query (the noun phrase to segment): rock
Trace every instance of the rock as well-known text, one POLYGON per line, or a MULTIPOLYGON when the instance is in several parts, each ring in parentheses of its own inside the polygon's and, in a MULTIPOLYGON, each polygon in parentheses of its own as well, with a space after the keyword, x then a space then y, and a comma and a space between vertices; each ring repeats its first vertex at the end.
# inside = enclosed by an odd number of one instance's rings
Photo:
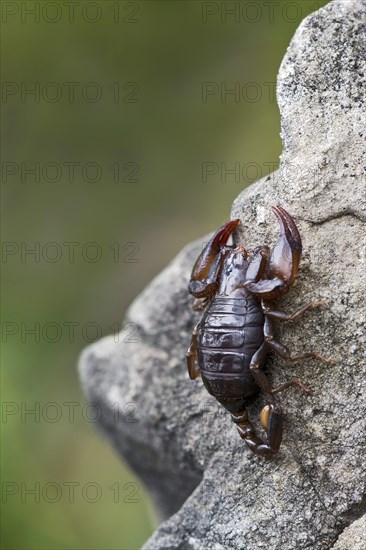
POLYGON ((344 531, 340 536, 336 543, 332 548, 332 550, 365 550, 366 546, 366 514, 345 529, 344 531))
MULTIPOLYGON (((126 321, 134 324, 139 341, 131 341, 122 333, 118 342, 111 336, 85 349, 80 361, 80 375, 87 398, 101 406, 100 427, 105 435, 142 478, 166 519, 144 546, 145 550, 174 549, 310 549, 353 548, 342 541, 357 540, 357 528, 362 531, 366 506, 366 419, 366 368, 363 354, 365 257, 363 242, 366 216, 365 181, 362 175, 364 148, 365 31, 366 5, 363 0, 336 0, 303 20, 290 45, 278 75, 278 102, 281 112, 284 149, 279 170, 243 191, 232 207, 232 217, 242 219, 235 239, 249 248, 261 244, 275 244, 279 228, 269 206, 280 203, 294 216, 304 241, 298 281, 278 305, 289 312, 313 298, 325 298, 327 306, 310 312, 296 323, 278 325, 278 338, 293 350, 317 350, 337 358, 336 366, 326 366, 316 361, 287 365, 272 355, 267 363, 273 385, 297 375, 313 388, 311 396, 292 389, 277 396, 286 413, 283 444, 277 456, 269 462, 252 454, 240 438, 227 413, 207 394, 200 379, 191 382, 186 374, 185 355, 192 328, 200 316, 191 312, 192 299, 186 291, 191 268, 207 237, 186 247, 131 305, 126 321), (121 414, 116 416, 116 402, 121 414)), ((255 424, 266 398, 262 395, 250 411, 255 424)))

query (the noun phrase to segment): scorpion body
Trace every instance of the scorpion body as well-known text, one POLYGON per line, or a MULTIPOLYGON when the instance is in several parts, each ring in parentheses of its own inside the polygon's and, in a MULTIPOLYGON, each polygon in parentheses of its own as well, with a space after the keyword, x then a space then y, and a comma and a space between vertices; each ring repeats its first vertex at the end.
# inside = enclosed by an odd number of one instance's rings
POLYGON ((190 293, 195 297, 194 310, 204 310, 202 318, 193 330, 191 344, 186 354, 188 371, 191 380, 201 376, 206 389, 231 413, 232 419, 236 424, 240 435, 255 454, 269 458, 278 452, 282 439, 282 409, 278 403, 266 405, 262 410, 260 419, 267 436, 266 442, 257 435, 249 419, 248 408, 261 391, 272 396, 295 385, 307 393, 311 391, 297 377, 274 388, 262 369, 267 353, 271 350, 287 361, 297 361, 309 358, 316 358, 327 364, 335 362, 316 352, 306 352, 294 356, 282 343, 275 340, 272 324, 273 319, 291 321, 302 315, 308 310, 325 303, 321 300, 310 302, 291 314, 270 308, 269 302, 288 291, 296 277, 302 249, 300 234, 292 217, 281 206, 273 206, 273 210, 280 224, 280 237, 272 251, 266 246, 260 246, 253 250, 247 250, 242 246, 227 246, 227 242, 240 220, 234 220, 223 225, 213 236, 198 258, 193 268, 189 288, 190 293))
POLYGON ((216 295, 208 306, 202 318, 198 339, 197 358, 203 382, 209 393, 213 395, 224 407, 232 413, 239 412, 249 405, 256 397, 260 390, 249 368, 253 355, 260 347, 264 340, 263 328, 264 324, 264 316, 256 297, 251 294, 242 286, 237 288, 238 284, 244 284, 248 263, 241 253, 231 255, 228 259, 221 274, 219 289, 216 295))

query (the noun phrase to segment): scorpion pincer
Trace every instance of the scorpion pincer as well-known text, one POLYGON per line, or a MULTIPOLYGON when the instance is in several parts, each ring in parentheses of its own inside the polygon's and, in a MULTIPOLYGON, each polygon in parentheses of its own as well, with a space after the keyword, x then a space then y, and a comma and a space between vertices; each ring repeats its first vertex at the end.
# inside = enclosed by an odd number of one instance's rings
POLYGON ((243 246, 227 245, 227 240, 239 223, 239 219, 228 222, 215 233, 194 264, 188 290, 195 298, 194 309, 204 311, 201 319, 193 331, 191 343, 186 355, 189 377, 193 379, 200 375, 206 388, 231 415, 240 435, 254 454, 269 458, 278 452, 281 444, 283 427, 282 409, 278 403, 265 405, 259 418, 267 436, 265 442, 256 434, 248 416, 248 408, 262 391, 271 396, 295 385, 307 393, 311 391, 297 377, 273 388, 267 376, 262 370, 267 353, 271 350, 287 361, 298 361, 314 357, 327 364, 333 364, 333 360, 313 351, 293 355, 287 347, 274 338, 272 320, 292 321, 305 313, 308 309, 316 307, 325 302, 321 300, 311 301, 291 314, 270 308, 269 303, 289 290, 296 277, 302 250, 301 238, 294 220, 286 210, 278 205, 271 208, 280 223, 280 237, 272 251, 266 246, 260 246, 252 250, 246 250, 243 246))

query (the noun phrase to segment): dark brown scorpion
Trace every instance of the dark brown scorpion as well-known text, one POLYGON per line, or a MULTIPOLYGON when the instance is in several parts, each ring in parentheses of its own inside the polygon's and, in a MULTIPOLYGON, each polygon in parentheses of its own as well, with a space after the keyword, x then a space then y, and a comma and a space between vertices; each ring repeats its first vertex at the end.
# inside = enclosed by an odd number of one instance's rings
POLYGON ((287 361, 297 361, 315 357, 328 365, 335 362, 316 352, 306 352, 293 356, 286 346, 274 339, 271 319, 291 321, 299 317, 310 308, 316 307, 325 302, 319 300, 310 302, 291 314, 269 308, 268 302, 277 298, 289 290, 296 277, 302 250, 301 238, 295 223, 291 216, 281 206, 273 206, 272 209, 280 224, 280 236, 271 254, 268 246, 260 246, 251 251, 241 246, 227 246, 227 240, 241 220, 237 219, 225 224, 215 233, 194 264, 188 291, 196 298, 194 308, 205 312, 193 331, 191 343, 186 355, 190 379, 195 379, 201 374, 205 387, 231 414, 241 437, 255 454, 269 458, 278 452, 281 444, 283 427, 282 410, 279 404, 265 405, 259 418, 267 436, 266 442, 257 436, 249 419, 247 409, 257 397, 260 390, 271 396, 295 385, 307 393, 311 391, 297 377, 274 388, 262 369, 268 351, 272 350, 287 361))

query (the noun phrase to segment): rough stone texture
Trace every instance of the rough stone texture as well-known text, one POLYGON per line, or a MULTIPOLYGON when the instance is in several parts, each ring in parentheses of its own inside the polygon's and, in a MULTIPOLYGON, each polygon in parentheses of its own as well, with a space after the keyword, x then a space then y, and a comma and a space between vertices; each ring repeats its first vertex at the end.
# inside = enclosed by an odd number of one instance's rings
MULTIPOLYGON (((303 255, 297 283, 278 305, 289 311, 313 298, 325 298, 328 305, 291 324, 278 325, 278 338, 294 350, 315 349, 337 358, 336 366, 325 366, 314 360, 288 365, 271 355, 267 364, 274 385, 297 374, 314 389, 310 397, 294 389, 277 396, 286 412, 284 438, 279 454, 271 462, 254 456, 244 445, 229 417, 206 392, 200 379, 193 382, 188 379, 184 358, 193 325, 200 317, 190 311, 191 300, 186 289, 192 265, 207 238, 187 246, 133 303, 126 317, 137 326, 139 342, 118 341, 111 336, 86 349, 80 361, 80 373, 87 397, 102 407, 101 429, 149 487, 164 517, 168 517, 144 546, 145 550, 172 549, 331 549, 356 549, 356 539, 364 535, 365 519, 357 521, 366 511, 366 369, 363 351, 365 260, 364 256, 365 186, 362 170, 365 165, 364 142, 365 36, 366 3, 361 0, 336 0, 304 20, 293 38, 278 74, 278 101, 281 111, 284 148, 279 171, 247 188, 233 204, 232 217, 242 219, 235 240, 249 247, 276 242, 278 226, 269 206, 280 203, 295 217, 303 238, 303 255), (116 401, 122 411, 132 410, 138 422, 128 422, 129 416, 115 417, 116 401), (136 403, 131 409, 125 409, 128 402, 136 403)), ((263 395, 251 409, 254 422, 266 399, 263 395)))
POLYGON ((353 523, 348 527, 344 531, 340 536, 336 543, 331 550, 365 550, 366 546, 366 514, 358 520, 353 523))

